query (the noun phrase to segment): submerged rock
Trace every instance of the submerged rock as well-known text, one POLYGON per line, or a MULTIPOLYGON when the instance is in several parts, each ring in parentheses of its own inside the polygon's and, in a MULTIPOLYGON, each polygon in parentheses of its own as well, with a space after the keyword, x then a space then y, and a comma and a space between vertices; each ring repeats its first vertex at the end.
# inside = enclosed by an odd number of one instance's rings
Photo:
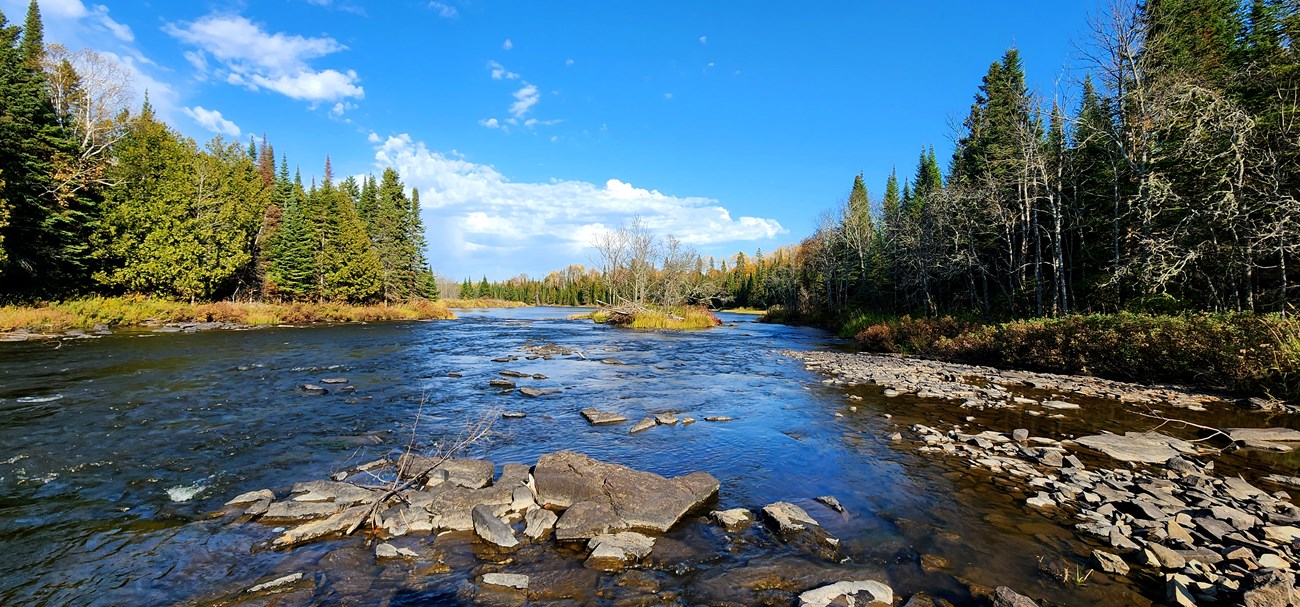
POLYGON ((599 535, 590 539, 587 546, 593 550, 586 562, 587 567, 608 570, 616 570, 628 563, 639 561, 650 554, 655 542, 654 538, 635 532, 619 532, 621 533, 599 535))
POLYGON ((516 574, 494 573, 487 573, 482 576, 481 583, 485 585, 516 589, 517 590, 527 590, 530 583, 530 578, 528 575, 516 574))
POLYGON ((587 408, 580 413, 593 425, 601 425, 619 423, 627 421, 626 417, 615 413, 600 411, 594 408, 587 408))
POLYGON ((862 581, 843 581, 804 592, 799 595, 799 607, 821 607, 836 606, 855 607, 875 604, 892 605, 894 593, 890 587, 880 582, 872 580, 862 581))
POLYGON ((994 607, 1038 607, 1037 603, 1030 599, 1005 586, 1000 586, 996 588, 993 599, 993 603, 994 607))
POLYGON ((646 417, 634 425, 629 431, 629 433, 638 433, 649 429, 657 425, 657 423, 655 419, 651 417, 646 417))
POLYGON ((816 556, 829 560, 836 560, 839 541, 822 528, 819 523, 798 506, 788 502, 776 502, 762 508, 763 515, 772 522, 782 539, 793 546, 816 556))
POLYGON ((721 525, 729 531, 736 531, 748 526, 754 522, 754 516, 749 510, 740 508, 725 510, 715 510, 709 514, 721 525))

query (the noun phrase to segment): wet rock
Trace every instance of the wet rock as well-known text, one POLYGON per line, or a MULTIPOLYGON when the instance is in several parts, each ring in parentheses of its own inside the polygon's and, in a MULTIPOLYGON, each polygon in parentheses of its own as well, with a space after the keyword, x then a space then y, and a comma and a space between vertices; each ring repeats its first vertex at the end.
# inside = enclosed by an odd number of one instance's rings
POLYGON ((605 358, 600 360, 601 363, 609 365, 626 365, 626 363, 621 360, 614 358, 605 358))
POLYGON ((652 473, 632 469, 621 465, 604 463, 576 453, 562 451, 542 456, 533 471, 539 504, 563 508, 587 501, 601 503, 618 512, 618 518, 629 528, 647 529, 661 532, 668 531, 682 516, 717 495, 721 483, 705 472, 697 472, 669 479, 652 473))
POLYGON ((528 590, 530 583, 529 575, 498 573, 487 573, 482 576, 481 581, 483 585, 514 589, 519 590, 528 590))
POLYGON ((948 560, 941 556, 933 554, 925 554, 920 556, 920 563, 922 570, 928 573, 934 573, 948 568, 949 564, 948 560))
POLYGON ((1041 407, 1057 410, 1075 410, 1082 409, 1080 405, 1063 401, 1048 400, 1041 403, 1041 407))
POLYGON ((329 393, 328 389, 318 385, 312 384, 303 384, 299 386, 299 391, 306 395, 325 395, 329 393))
POLYGON ((510 377, 521 378, 531 377, 531 374, 512 370, 503 370, 499 371, 499 375, 510 377))
POLYGON ((304 502, 332 502, 338 505, 345 506, 373 502, 378 497, 374 491, 348 483, 318 480, 298 483, 294 484, 291 491, 293 501, 304 502))
POLYGON ((838 513, 845 513, 845 509, 841 503, 833 496, 826 495, 828 496, 822 496, 815 498, 815 501, 819 502, 838 513))
POLYGON ((398 461, 399 476, 406 480, 426 471, 446 472, 446 481, 458 486, 473 489, 485 487, 493 480, 494 464, 488 460, 466 459, 443 460, 412 454, 403 454, 398 461))
POLYGON ((526 418, 527 415, 526 412, 518 411, 508 411, 502 413, 502 418, 507 419, 519 419, 526 418))
POLYGON ((330 378, 323 378, 319 381, 324 384, 346 384, 350 382, 347 378, 337 377, 332 377, 330 378))
POLYGON ((686 426, 694 423, 697 421, 692 417, 686 416, 681 418, 681 425, 686 426))
POLYGON ((664 425, 676 425, 679 421, 678 416, 672 413, 662 413, 654 415, 654 419, 657 424, 664 425))
POLYGON ((725 422, 732 421, 733 418, 726 416, 704 416, 705 421, 712 422, 725 422))
POLYGON ((1129 572, 1130 568, 1126 562, 1119 556, 1098 550, 1093 550, 1092 555, 1097 562, 1101 570, 1107 573, 1111 573, 1121 575, 1125 575, 1129 572))
POLYGON ((657 423, 655 419, 651 417, 646 417, 634 425, 629 431, 630 434, 638 433, 649 429, 657 425, 657 423))
POLYGON ((287 575, 254 585, 244 589, 240 594, 268 594, 282 592, 302 586, 306 582, 310 582, 310 580, 304 577, 304 574, 299 572, 287 575))
POLYGON ((494 515, 492 507, 481 504, 474 507, 471 512, 474 530, 477 536, 483 540, 498 547, 508 549, 516 547, 519 543, 510 527, 494 515))
POLYGON ((639 561, 650 554, 655 543, 654 539, 636 532, 619 532, 621 533, 597 535, 589 540, 588 546, 592 551, 585 564, 592 568, 607 570, 618 570, 628 563, 639 561))
POLYGON ((614 413, 600 411, 594 408, 586 408, 581 413, 591 425, 601 425, 619 423, 627 421, 627 417, 614 413))
POLYGON ((788 502, 776 502, 762 508, 763 514, 775 523, 778 531, 782 533, 794 533, 810 527, 820 527, 819 523, 798 506, 788 502))
POLYGON ((526 527, 524 531, 524 535, 534 541, 540 540, 551 534, 555 527, 558 518, 556 514, 549 510, 539 508, 528 511, 525 517, 525 521, 526 527))
POLYGON ((491 387, 503 388, 515 388, 516 386, 515 382, 505 379, 498 378, 490 380, 488 383, 491 387))
POLYGON ((557 389, 541 389, 530 387, 523 387, 519 388, 520 394, 531 398, 535 398, 561 392, 557 389))
POLYGON ((340 534, 360 525, 370 512, 370 505, 360 505, 349 508, 322 520, 314 521, 289 529, 273 540, 273 544, 278 547, 287 547, 300 544, 331 535, 340 534))
POLYGON ((798 506, 788 502, 776 502, 763 508, 762 513, 774 526, 784 541, 803 551, 827 560, 836 560, 839 545, 839 541, 822 528, 819 523, 798 506))
POLYGON ((1155 432, 1128 432, 1123 435, 1106 434, 1087 436, 1075 439, 1076 443, 1092 448, 1120 461, 1157 464, 1164 463, 1180 454, 1195 453, 1195 447, 1187 442, 1155 432))
POLYGON ((1038 607, 1037 603, 1030 599, 1005 586, 999 586, 994 590, 993 603, 993 607, 1038 607))
POLYGON ((893 592, 890 587, 880 582, 872 580, 862 581, 843 581, 804 592, 799 595, 799 607, 815 607, 842 606, 852 607, 876 604, 891 605, 893 601, 893 592))
POLYGON ((267 489, 262 489, 241 494, 230 500, 225 503, 226 506, 236 506, 250 504, 266 500, 272 501, 276 499, 273 492, 267 489))
POLYGON ((745 528, 754 522, 754 515, 749 510, 742 508, 736 508, 727 510, 716 510, 711 512, 710 516, 727 530, 732 532, 745 528))
POLYGON ((375 550, 375 555, 377 559, 381 560, 403 558, 408 558, 412 559, 420 557, 417 553, 407 548, 398 548, 386 542, 376 545, 375 550))
POLYGON ((262 516, 262 520, 266 522, 295 522, 328 517, 340 511, 340 506, 330 502, 312 503, 314 502, 282 501, 269 504, 268 508, 262 516))
POLYGON ((447 373, 447 377, 452 378, 459 378, 463 377, 463 372, 455 371, 450 371, 447 373))
POLYGON ((562 541, 582 540, 609 533, 625 530, 628 526, 608 504, 596 501, 583 501, 570 506, 559 517, 555 525, 555 538, 562 541))
POLYGON ((500 357, 491 359, 491 362, 498 363, 507 363, 512 361, 512 358, 508 356, 503 356, 505 357, 500 357))

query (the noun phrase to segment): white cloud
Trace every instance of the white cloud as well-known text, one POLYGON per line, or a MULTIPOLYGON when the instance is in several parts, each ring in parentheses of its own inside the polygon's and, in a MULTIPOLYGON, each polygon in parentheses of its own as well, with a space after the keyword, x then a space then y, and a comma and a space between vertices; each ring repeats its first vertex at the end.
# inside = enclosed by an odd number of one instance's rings
POLYGON ((223 117, 220 111, 206 109, 199 105, 192 108, 187 107, 183 109, 184 113, 204 128, 215 133, 236 137, 241 136, 241 129, 233 122, 223 117))
POLYGON ((567 66, 571 66, 575 63, 574 59, 570 58, 566 59, 565 64, 567 66))
POLYGON ((525 83, 523 87, 516 91, 513 95, 516 101, 511 106, 509 112, 517 119, 522 119, 539 101, 540 95, 536 86, 531 84, 525 83))
POLYGON ((281 33, 268 33, 259 25, 242 16, 213 14, 189 23, 168 23, 162 29, 178 40, 196 47, 219 62, 222 67, 217 76, 232 84, 244 86, 253 90, 268 89, 295 99, 316 102, 365 97, 356 72, 352 70, 340 71, 334 69, 314 70, 307 61, 345 50, 345 46, 328 37, 306 37, 281 33))
POLYGON ((659 235, 672 234, 687 244, 706 245, 766 239, 787 232, 776 220, 754 217, 735 217, 716 200, 700 197, 677 197, 610 178, 600 185, 582 181, 556 180, 546 183, 514 183, 491 166, 470 161, 454 151, 447 153, 432 151, 406 134, 384 138, 372 133, 369 138, 375 149, 375 167, 395 167, 408 185, 419 188, 431 235, 431 257, 440 268, 451 269, 447 265, 476 266, 476 272, 499 268, 502 277, 524 271, 536 274, 587 260, 593 236, 637 217, 659 235), (526 262, 517 256, 525 251, 528 256, 526 262))
POLYGON ((356 109, 358 106, 350 102, 342 101, 337 103, 331 108, 330 113, 335 117, 342 117, 347 112, 356 109))
POLYGON ((506 38, 502 45, 502 49, 508 51, 513 48, 513 44, 512 39, 506 38))
POLYGON ((114 20, 108 15, 109 11, 108 7, 101 5, 94 5, 93 14, 100 26, 107 30, 116 38, 124 42, 134 42, 134 35, 132 31, 129 27, 114 20))
POLYGON ((700 36, 698 40, 699 40, 700 44, 705 45, 706 45, 708 41, 708 37, 706 36, 700 36))
POLYGON ((672 100, 673 98, 673 93, 669 92, 663 94, 665 100, 672 100))
POLYGON ((429 1, 428 6, 439 14, 440 17, 447 18, 454 18, 459 14, 456 8, 446 3, 437 1, 429 1))
POLYGON ((490 118, 488 119, 482 120, 481 119, 479 123, 483 126, 490 129, 496 129, 503 128, 499 121, 495 118, 490 118))
POLYGON ((493 80, 500 80, 504 79, 509 80, 514 80, 520 78, 519 74, 509 71, 501 64, 495 61, 489 61, 488 66, 493 80))

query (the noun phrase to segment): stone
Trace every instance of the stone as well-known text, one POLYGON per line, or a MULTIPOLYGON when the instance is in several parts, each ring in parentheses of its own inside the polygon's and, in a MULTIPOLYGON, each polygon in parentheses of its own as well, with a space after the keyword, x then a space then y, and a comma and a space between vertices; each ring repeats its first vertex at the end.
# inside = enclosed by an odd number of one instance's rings
POLYGON ((993 603, 993 607, 1038 607, 1037 603, 1030 599, 1005 586, 999 586, 994 590, 993 603))
POLYGON ((1063 401, 1049 400, 1041 403, 1042 407, 1057 410, 1077 410, 1082 408, 1080 405, 1063 401))
POLYGON ((502 388, 515 388, 517 384, 513 381, 501 378, 495 378, 488 382, 489 386, 493 387, 502 388))
POLYGON ((1039 491, 1035 496, 1026 499, 1026 504, 1032 507, 1041 509, 1048 508, 1054 508, 1057 506, 1057 502, 1053 499, 1049 493, 1039 491))
POLYGON ((845 513, 845 509, 841 503, 833 496, 826 495, 828 496, 822 496, 815 498, 815 501, 821 503, 837 513, 845 513))
POLYGON ((286 522, 303 521, 331 516, 340 510, 340 506, 330 502, 324 502, 316 503, 312 502, 282 501, 269 504, 268 508, 262 516, 262 520, 268 522, 286 522))
POLYGON ((1167 600, 1171 605, 1179 607, 1196 607, 1196 603, 1189 588, 1191 584, 1191 578, 1181 574, 1165 575, 1166 582, 1167 600))
POLYGON ((1101 570, 1107 573, 1112 573, 1120 575, 1126 575, 1130 569, 1129 565, 1119 556, 1098 550, 1093 550, 1092 555, 1097 562, 1101 570))
POLYGON ((323 378, 319 381, 324 384, 346 384, 350 381, 346 378, 338 377, 333 377, 329 378, 323 378))
POLYGON ((1236 531, 1232 526, 1222 521, 1209 517, 1197 517, 1193 519, 1196 526, 1215 540, 1220 542, 1226 536, 1236 531))
POLYGON ((1154 556, 1155 563, 1154 564, 1165 569, 1176 570, 1182 569, 1187 563, 1185 559, 1178 553, 1160 544, 1153 542, 1149 542, 1146 548, 1149 553, 1154 556))
POLYGON ((1300 430, 1277 427, 1272 428, 1226 428, 1222 431, 1227 434, 1232 441, 1295 442, 1300 442, 1300 430))
POLYGON ((725 422, 732 421, 733 418, 726 416, 706 416, 704 419, 709 422, 725 422))
POLYGON ((1021 428, 1013 430, 1012 437, 1014 441, 1022 443, 1028 440, 1029 436, 1029 430, 1021 428))
POLYGON ((541 389, 530 387, 522 387, 518 389, 521 395, 532 398, 536 398, 550 394, 561 392, 557 389, 541 389))
POLYGON ((715 510, 710 513, 711 517, 721 525, 728 531, 736 531, 752 524, 754 520, 754 516, 749 510, 742 508, 737 508, 726 510, 715 510))
POLYGON ((399 477, 410 478, 424 471, 446 472, 446 481, 455 485, 471 489, 478 489, 490 484, 494 475, 494 466, 491 461, 475 459, 453 459, 444 461, 413 454, 403 454, 398 461, 399 477))
POLYGON ((525 513, 538 507, 531 489, 523 483, 513 488, 511 496, 510 510, 513 512, 525 513))
POLYGON ((510 527, 494 515, 491 506, 481 504, 474 507, 471 512, 474 530, 477 536, 489 543, 499 547, 508 549, 516 547, 519 543, 510 527))
POLYGON ((618 513, 618 518, 626 528, 666 532, 688 512, 697 508, 717 495, 720 485, 716 478, 704 472, 696 472, 668 479, 659 475, 618 465, 601 462, 573 452, 563 451, 542 456, 533 471, 539 505, 566 508, 580 502, 591 501, 603 504, 618 513))
POLYGON ((1235 500, 1242 501, 1250 500, 1254 498, 1268 495, 1264 491, 1255 487, 1240 477, 1225 477, 1223 480, 1224 483, 1223 490, 1228 496, 1235 500))
POLYGON ((625 530, 628 526, 608 504, 596 501, 583 501, 568 507, 558 519, 555 525, 555 538, 561 541, 584 540, 600 535, 625 530))
POLYGON ((398 548, 386 542, 378 544, 375 548, 375 554, 377 559, 418 558, 418 554, 407 548, 398 548))
POLYGON ((329 393, 328 389, 318 385, 312 384, 303 384, 299 386, 299 391, 306 395, 326 395, 329 393))
POLYGON ((1264 540, 1278 544, 1287 545, 1291 545, 1296 539, 1300 539, 1300 528, 1292 526, 1266 526, 1262 528, 1264 540))
POLYGON ((593 537, 588 541, 588 547, 593 550, 586 562, 586 566, 599 569, 612 570, 618 569, 628 563, 639 561, 650 554, 655 543, 654 539, 642 534, 630 531, 611 534, 604 534, 593 537))
POLYGON ((1185 453, 1195 453, 1195 448, 1188 442, 1155 432, 1128 432, 1123 435, 1106 434, 1087 436, 1075 439, 1076 443, 1092 448, 1120 461, 1156 464, 1166 462, 1170 459, 1185 453))
POLYGON ((1278 555, 1273 553, 1267 553, 1259 557, 1258 562, 1259 566, 1264 568, 1283 569, 1283 570, 1291 568, 1291 564, 1285 559, 1278 555))
POLYGON ((655 423, 662 425, 675 425, 680 421, 677 415, 670 413, 662 413, 654 415, 655 423))
POLYGON ((588 408, 581 411, 582 416, 592 425, 601 425, 625 422, 629 419, 619 414, 608 412, 603 412, 593 408, 588 408))
POLYGON ((1249 583, 1250 588, 1244 592, 1242 604, 1246 607, 1284 607, 1295 604, 1295 579, 1292 573, 1274 569, 1261 569, 1252 576, 1249 583))
POLYGON ((296 586, 304 580, 304 574, 300 572, 276 578, 269 581, 257 584, 244 589, 241 593, 248 594, 269 593, 280 592, 296 586))
POLYGON ((531 374, 526 373, 512 370, 503 370, 499 371, 499 375, 510 377, 521 378, 531 377, 531 374))
POLYGON ((273 544, 278 547, 286 547, 293 546, 331 535, 343 533, 363 523, 370 511, 370 505, 358 505, 339 512, 322 520, 313 521, 287 530, 273 540, 273 544))
POLYGON ((641 432, 658 425, 655 419, 651 417, 647 417, 636 423, 629 431, 629 434, 641 432))
POLYGON ((799 595, 799 607, 819 607, 840 606, 855 607, 875 604, 892 605, 894 596, 892 589, 884 583, 872 580, 842 581, 804 592, 799 595))
POLYGON ((353 485, 349 483, 317 480, 293 484, 291 491, 293 501, 304 502, 332 502, 341 506, 349 506, 364 503, 371 503, 376 500, 378 496, 374 491, 353 485))
POLYGON ((765 506, 762 510, 763 514, 776 524, 778 531, 784 534, 800 531, 810 527, 820 527, 819 523, 798 506, 791 503, 782 501, 765 506))
POLYGON ((540 508, 536 508, 527 512, 525 516, 525 521, 526 527, 523 534, 530 539, 535 541, 540 540, 551 534, 555 527, 558 516, 552 511, 540 508))
POLYGON ((529 575, 498 573, 487 573, 482 576, 481 583, 488 586, 494 586, 519 590, 527 590, 530 583, 529 575))
POLYGON ((507 419, 519 419, 526 418, 527 415, 526 412, 518 411, 508 411, 502 413, 502 418, 507 419))
POLYGON ((266 489, 262 489, 241 494, 230 500, 225 503, 226 506, 231 506, 251 504, 266 500, 274 501, 276 497, 272 491, 266 489))
POLYGON ((1194 545, 1194 540, 1184 527, 1175 520, 1172 519, 1166 522, 1165 530, 1168 538, 1173 541, 1181 542, 1183 545, 1190 546, 1194 545))

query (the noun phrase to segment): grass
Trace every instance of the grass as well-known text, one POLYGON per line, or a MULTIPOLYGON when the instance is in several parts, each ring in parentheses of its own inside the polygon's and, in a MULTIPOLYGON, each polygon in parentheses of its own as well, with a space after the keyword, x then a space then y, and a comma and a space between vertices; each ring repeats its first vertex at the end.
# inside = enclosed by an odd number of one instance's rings
POLYGON ((630 315, 617 313, 604 309, 585 314, 576 314, 569 317, 571 319, 590 319, 594 322, 634 329, 651 330, 694 330, 710 328, 723 324, 710 310, 701 307, 677 306, 665 308, 644 308, 630 315))
POLYGON ((721 311, 730 313, 750 315, 764 315, 768 310, 755 308, 743 308, 735 308, 720 310, 721 311))
POLYGON ((467 309, 468 308, 509 308, 526 307, 530 305, 522 302, 488 298, 473 298, 471 299, 444 299, 440 300, 449 308, 467 309))
POLYGON ((97 325, 119 327, 172 322, 224 322, 251 326, 301 323, 433 319, 450 319, 455 317, 444 303, 419 300, 397 304, 381 305, 355 305, 331 302, 317 303, 299 302, 282 304, 251 302, 217 302, 193 304, 140 296, 96 297, 47 304, 33 307, 13 306, 0 306, 0 331, 28 330, 43 333, 53 333, 76 329, 90 329, 97 325))
POLYGON ((854 338, 867 350, 886 352, 900 352, 945 360, 1071 374, 1084 374, 1145 383, 1175 383, 1206 386, 1287 399, 1300 399, 1300 319, 1271 314, 1139 314, 1126 312, 1023 320, 987 325, 946 317, 925 319, 897 318, 855 326, 854 338))

